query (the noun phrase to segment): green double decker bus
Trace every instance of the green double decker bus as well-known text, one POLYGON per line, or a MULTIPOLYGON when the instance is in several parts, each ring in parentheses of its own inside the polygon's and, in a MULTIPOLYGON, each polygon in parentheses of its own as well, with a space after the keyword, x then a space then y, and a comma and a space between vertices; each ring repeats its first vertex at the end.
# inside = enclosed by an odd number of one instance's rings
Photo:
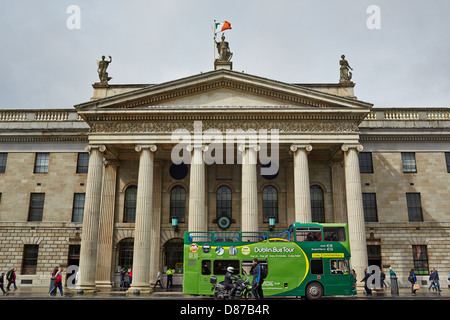
POLYGON ((186 232, 184 239, 184 258, 183 293, 194 295, 212 295, 210 277, 214 276, 221 282, 224 278, 227 267, 231 266, 242 275, 252 275, 252 259, 257 258, 261 264, 266 266, 268 274, 262 286, 265 296, 301 296, 310 299, 318 299, 323 296, 344 295, 356 295, 355 281, 350 268, 350 249, 346 224, 293 223, 284 231, 241 232, 235 231, 186 232))

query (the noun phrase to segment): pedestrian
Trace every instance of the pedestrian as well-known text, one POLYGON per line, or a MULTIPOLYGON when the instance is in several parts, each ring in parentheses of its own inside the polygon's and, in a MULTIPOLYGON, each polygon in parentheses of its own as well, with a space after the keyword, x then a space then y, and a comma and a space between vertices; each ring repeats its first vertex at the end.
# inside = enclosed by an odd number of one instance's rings
POLYGON ((130 268, 128 273, 129 279, 129 284, 131 287, 132 279, 132 275, 133 271, 132 268, 130 268))
POLYGON ((174 271, 173 269, 169 267, 170 268, 166 271, 167 279, 167 289, 172 288, 173 284, 173 277, 174 271))
POLYGON ((154 290, 158 284, 159 283, 161 289, 163 288, 161 280, 161 274, 160 269, 158 269, 157 274, 157 280, 153 288, 154 290))
POLYGON ((251 290, 255 299, 260 300, 264 298, 262 287, 264 280, 262 276, 262 267, 257 258, 254 258, 252 262, 253 264, 253 277, 252 286, 251 290))
POLYGON ((120 285, 121 291, 123 287, 124 288, 125 281, 125 277, 126 273, 124 268, 122 267, 121 266, 120 273, 120 285))
POLYGON ((384 286, 385 287, 387 288, 388 287, 385 281, 386 276, 384 272, 382 271, 381 270, 380 279, 380 285, 382 290, 384 286))
POLYGON ((61 266, 60 270, 58 270, 56 274, 54 287, 51 290, 49 294, 49 295, 53 295, 53 290, 55 293, 56 296, 57 287, 60 291, 60 295, 63 296, 62 279, 62 275, 63 269, 61 266))
POLYGON ((367 272, 367 268, 365 268, 364 271, 364 276, 363 280, 360 281, 365 283, 364 287, 367 296, 372 296, 372 291, 370 287, 369 289, 368 282, 367 284, 369 278, 371 277, 371 274, 367 272))
POLYGON ((396 275, 393 269, 391 268, 393 267, 389 267, 390 278, 395 277, 393 276, 397 276, 396 275))
POLYGON ((410 274, 409 272, 408 280, 411 284, 411 293, 412 295, 416 295, 416 290, 418 290, 418 287, 416 285, 417 279, 415 274, 414 269, 411 269, 410 274))
POLYGON ((430 290, 431 286, 433 286, 433 290, 438 290, 436 291, 441 292, 439 280, 439 277, 438 272, 436 268, 434 268, 432 274, 430 276, 430 280, 432 280, 432 281, 428 290, 430 290))
POLYGON ((17 290, 16 282, 16 278, 15 269, 13 266, 8 272, 6 275, 7 281, 8 279, 7 291, 11 290, 10 289, 11 284, 15 285, 14 286, 14 290, 17 290))
POLYGON ((5 273, 1 273, 0 280, 0 288, 2 291, 4 296, 6 293, 6 291, 4 289, 4 279, 5 273))
MULTIPOLYGON (((59 267, 57 266, 53 269, 50 280, 49 295, 51 291, 52 292, 53 287, 54 289, 55 283, 56 275, 59 270, 59 267)), ((52 295, 55 295, 56 293, 56 291, 55 290, 55 294, 52 295)))

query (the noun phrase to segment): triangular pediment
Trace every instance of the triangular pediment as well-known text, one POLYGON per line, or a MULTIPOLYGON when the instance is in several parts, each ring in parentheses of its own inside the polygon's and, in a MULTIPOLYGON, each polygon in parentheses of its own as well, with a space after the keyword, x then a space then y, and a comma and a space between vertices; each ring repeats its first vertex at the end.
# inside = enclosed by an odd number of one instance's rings
MULTIPOLYGON (((222 106, 227 107, 266 107, 286 106, 312 108, 369 109, 372 105, 355 99, 325 92, 299 85, 295 85, 228 70, 217 70, 160 84, 144 86, 137 89, 84 103, 75 106, 78 111, 117 109, 143 109, 155 107, 205 107, 209 106, 214 107, 222 106)), ((113 89, 113 85, 104 89, 113 89)))

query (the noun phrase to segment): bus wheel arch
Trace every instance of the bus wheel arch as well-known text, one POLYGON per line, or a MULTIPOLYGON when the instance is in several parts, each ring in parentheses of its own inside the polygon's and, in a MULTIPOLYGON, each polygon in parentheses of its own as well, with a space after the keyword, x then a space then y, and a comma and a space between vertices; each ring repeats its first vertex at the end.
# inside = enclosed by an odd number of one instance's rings
POLYGON ((308 283, 305 290, 305 295, 306 299, 311 300, 317 300, 321 298, 324 294, 324 289, 323 285, 319 282, 315 281, 311 281, 313 282, 308 283))

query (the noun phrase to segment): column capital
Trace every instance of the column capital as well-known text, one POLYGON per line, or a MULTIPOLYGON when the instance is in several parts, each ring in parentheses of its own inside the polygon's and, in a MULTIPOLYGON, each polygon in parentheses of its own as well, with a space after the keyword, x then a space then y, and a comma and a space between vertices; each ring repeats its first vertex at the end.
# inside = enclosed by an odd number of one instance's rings
POLYGON ((186 150, 189 152, 191 152, 196 148, 201 148, 201 150, 205 152, 208 151, 209 148, 208 145, 204 144, 195 144, 193 145, 191 144, 186 146, 186 150))
POLYGON ((120 163, 120 161, 115 159, 107 159, 109 158, 105 159, 104 158, 103 163, 104 167, 112 166, 117 167, 119 167, 120 163))
POLYGON ((253 148, 252 149, 257 152, 260 151, 261 148, 260 145, 256 144, 256 145, 254 144, 250 145, 244 144, 239 144, 238 147, 237 147, 240 152, 244 152, 246 148, 247 149, 253 148))
POLYGON ((360 144, 344 144, 341 146, 341 150, 345 152, 346 152, 350 149, 356 149, 357 152, 362 152, 363 150, 363 146, 360 144))
POLYGON ((85 149, 86 152, 91 153, 91 152, 93 149, 97 149, 102 153, 104 153, 107 149, 106 145, 92 145, 90 144, 86 146, 85 149))
POLYGON ((155 145, 137 145, 136 144, 135 149, 137 152, 141 152, 144 149, 148 149, 152 152, 155 152, 157 150, 157 146, 155 145))
POLYGON ((313 148, 310 144, 293 144, 290 146, 290 150, 294 152, 298 150, 299 149, 304 149, 308 152, 311 152, 313 148))

